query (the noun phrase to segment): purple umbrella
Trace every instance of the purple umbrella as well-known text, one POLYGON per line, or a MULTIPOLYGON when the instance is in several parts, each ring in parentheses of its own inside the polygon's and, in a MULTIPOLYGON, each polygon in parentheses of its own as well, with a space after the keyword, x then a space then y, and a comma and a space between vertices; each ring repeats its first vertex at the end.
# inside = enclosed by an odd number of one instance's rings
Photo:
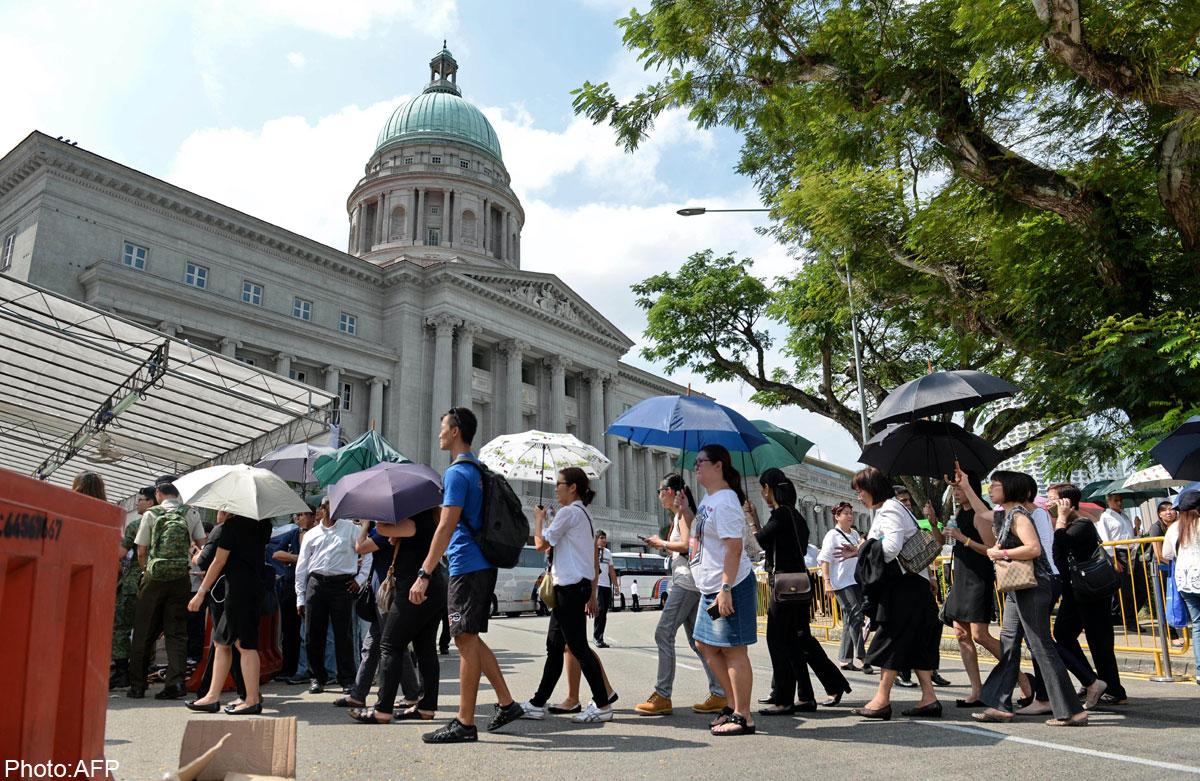
POLYGON ((330 509, 333 519, 371 520, 381 523, 395 523, 441 504, 443 493, 441 476, 427 465, 383 462, 364 470, 350 474, 340 479, 329 488, 330 509))

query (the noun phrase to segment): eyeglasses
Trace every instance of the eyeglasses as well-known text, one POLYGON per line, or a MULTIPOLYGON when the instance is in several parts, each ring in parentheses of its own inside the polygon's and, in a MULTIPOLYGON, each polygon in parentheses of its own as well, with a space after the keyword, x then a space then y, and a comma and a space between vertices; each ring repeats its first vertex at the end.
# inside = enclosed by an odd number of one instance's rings
POLYGON ((710 459, 696 458, 693 465, 699 465, 703 463, 710 463, 708 464, 717 463, 710 459))
POLYGON ((660 486, 657 490, 659 494, 660 493, 671 490, 670 487, 666 486, 660 486))
POLYGON ((556 482, 556 487, 561 486, 568 486, 571 484, 569 483, 559 481, 561 482, 556 482))

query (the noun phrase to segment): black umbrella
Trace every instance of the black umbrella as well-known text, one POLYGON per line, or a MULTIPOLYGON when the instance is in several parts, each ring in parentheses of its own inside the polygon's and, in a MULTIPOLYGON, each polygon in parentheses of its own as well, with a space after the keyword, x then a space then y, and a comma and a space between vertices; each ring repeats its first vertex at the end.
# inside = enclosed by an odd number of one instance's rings
POLYGON ((981 476, 987 474, 1002 460, 1002 456, 986 440, 952 423, 919 420, 914 422, 890 426, 867 442, 859 458, 860 462, 875 467, 888 476, 903 475, 939 478, 954 474, 956 462, 966 472, 981 476))
POLYGON ((891 392, 879 406, 872 418, 872 426, 879 427, 892 423, 905 423, 940 414, 969 410, 995 400, 1013 396, 1019 389, 1008 382, 982 372, 970 370, 955 370, 929 373, 902 385, 891 392))
POLYGON ((1190 418, 1164 439, 1150 451, 1151 456, 1166 469, 1172 477, 1181 480, 1200 480, 1200 415, 1190 418))

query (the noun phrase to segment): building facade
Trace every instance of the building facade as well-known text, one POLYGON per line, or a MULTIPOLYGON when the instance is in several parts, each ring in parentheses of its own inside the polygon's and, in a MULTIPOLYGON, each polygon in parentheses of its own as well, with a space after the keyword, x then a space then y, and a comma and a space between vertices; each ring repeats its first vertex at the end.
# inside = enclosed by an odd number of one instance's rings
MULTIPOLYGON (((476 443, 533 428, 571 433, 601 448, 613 462, 598 491, 597 521, 617 544, 630 544, 668 520, 657 502, 657 480, 672 469, 673 453, 623 442, 603 434, 608 422, 645 397, 683 393, 683 387, 621 361, 634 342, 554 275, 521 270, 522 205, 512 190, 496 133, 481 112, 461 97, 454 58, 445 48, 430 61, 431 80, 423 93, 395 109, 348 200, 348 248, 342 252, 36 131, 0 160, 0 271, 187 340, 199 358, 208 349, 339 394, 343 441, 373 426, 410 458, 443 469, 449 461, 436 442, 440 414, 453 406, 471 406, 481 421, 476 443)), ((802 494, 814 494, 825 505, 850 496, 847 476, 838 467, 803 465, 794 470, 802 494)), ((522 487, 528 498, 538 495, 535 485, 522 487)))

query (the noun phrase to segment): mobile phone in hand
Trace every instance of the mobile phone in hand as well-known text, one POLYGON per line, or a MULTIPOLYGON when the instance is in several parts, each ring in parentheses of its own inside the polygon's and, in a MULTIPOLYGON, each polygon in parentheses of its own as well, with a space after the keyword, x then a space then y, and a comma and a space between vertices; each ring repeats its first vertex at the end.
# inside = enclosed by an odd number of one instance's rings
POLYGON ((709 616, 714 620, 720 619, 722 617, 720 611, 718 603, 714 599, 714 602, 706 609, 709 616))
POLYGON ((636 535, 637 539, 638 539, 644 542, 648 542, 648 538, 646 536, 640 535, 636 535))

